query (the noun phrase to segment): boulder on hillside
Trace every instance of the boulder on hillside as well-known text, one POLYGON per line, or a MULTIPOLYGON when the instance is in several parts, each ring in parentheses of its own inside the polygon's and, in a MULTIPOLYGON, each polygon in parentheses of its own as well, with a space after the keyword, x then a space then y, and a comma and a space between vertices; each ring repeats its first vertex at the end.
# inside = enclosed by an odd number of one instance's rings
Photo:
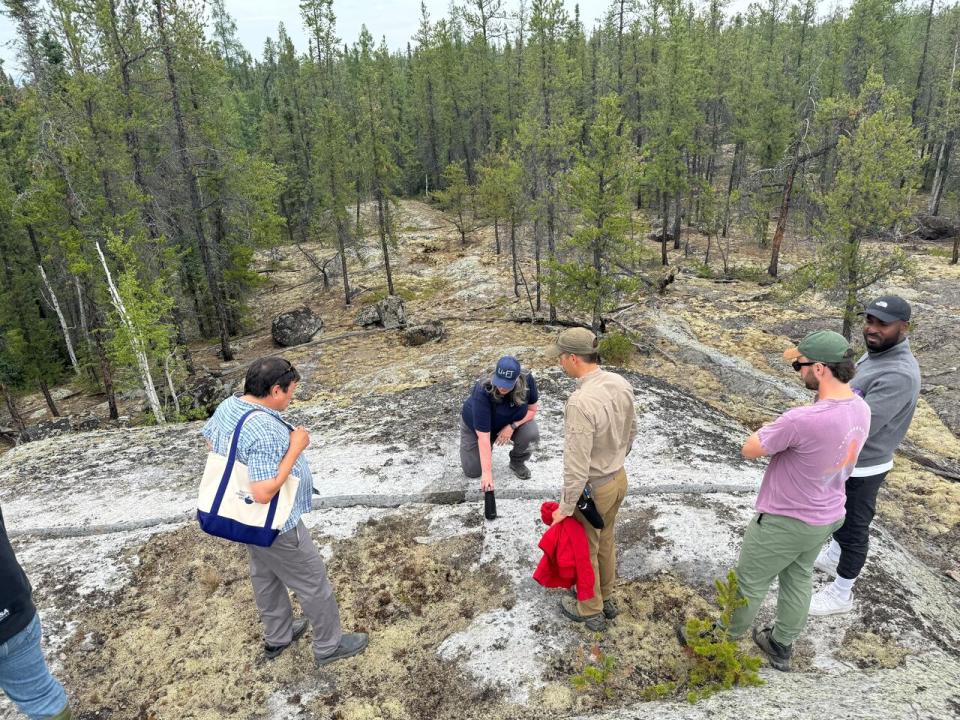
POLYGON ((380 324, 381 318, 378 304, 374 304, 363 308, 357 315, 355 319, 355 324, 364 327, 368 327, 380 324))
POLYGON ((76 389, 70 386, 65 386, 63 387, 55 388, 50 391, 51 396, 55 402, 60 402, 80 394, 81 390, 76 389))
POLYGON ((656 281, 658 293, 663 293, 669 285, 675 281, 676 277, 676 267, 672 266, 661 273, 656 281))
POLYGON ((402 327, 406 326, 405 310, 403 301, 400 297, 391 295, 386 297, 378 303, 381 319, 382 326, 387 329, 402 327))
POLYGON ((31 442, 61 435, 71 432, 73 429, 71 421, 69 417, 63 417, 48 421, 40 422, 36 424, 27 426, 20 435, 21 442, 31 442))
POLYGON ((658 231, 655 231, 648 234, 648 239, 657 242, 662 242, 665 234, 667 242, 672 242, 674 239, 672 232, 668 230, 662 230, 658 231))
POLYGON ((102 424, 101 418, 94 415, 86 415, 74 419, 73 424, 75 430, 79 432, 85 432, 100 429, 102 424))
POLYGON ((403 300, 397 296, 388 296, 374 304, 364 308, 356 315, 355 324, 365 327, 377 325, 390 329, 406 326, 406 320, 403 300))
POLYGON ((953 237, 960 234, 960 228, 952 219, 944 217, 922 214, 915 217, 919 226, 917 232, 923 239, 930 240, 939 240, 953 237))
POLYGON ((403 341, 406 345, 413 346, 419 346, 432 341, 438 341, 446 335, 444 324, 440 321, 431 321, 422 325, 410 327, 405 330, 403 334, 403 341))
POLYGON ((283 313, 273 320, 271 328, 272 337, 277 344, 286 347, 294 346, 308 342, 323 328, 323 320, 309 308, 305 306, 294 310, 283 313))
POLYGON ((203 409, 208 417, 213 414, 217 406, 231 394, 234 384, 229 381, 225 382, 219 377, 210 374, 201 376, 191 381, 181 398, 181 412, 196 408, 203 409))

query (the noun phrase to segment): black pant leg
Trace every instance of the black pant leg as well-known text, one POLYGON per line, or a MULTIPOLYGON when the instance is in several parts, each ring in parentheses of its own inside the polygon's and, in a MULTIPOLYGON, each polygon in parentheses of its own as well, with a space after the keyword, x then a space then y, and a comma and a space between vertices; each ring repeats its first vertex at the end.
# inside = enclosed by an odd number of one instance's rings
POLYGON ((859 575, 865 563, 869 545, 869 528, 875 513, 877 493, 888 472, 884 472, 877 475, 862 477, 851 477, 846 482, 846 514, 843 526, 835 532, 833 537, 841 547, 841 554, 837 571, 839 578, 854 579, 859 575))

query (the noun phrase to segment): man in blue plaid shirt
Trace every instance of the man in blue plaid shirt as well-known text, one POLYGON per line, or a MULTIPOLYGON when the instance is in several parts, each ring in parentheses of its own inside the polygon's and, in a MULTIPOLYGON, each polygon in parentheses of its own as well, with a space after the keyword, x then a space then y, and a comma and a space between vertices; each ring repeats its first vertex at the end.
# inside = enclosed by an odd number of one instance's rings
POLYGON ((237 460, 247 466, 254 501, 268 504, 292 474, 301 480, 290 517, 270 547, 248 546, 252 584, 264 629, 266 657, 275 658, 312 624, 314 629, 313 652, 319 666, 361 653, 368 644, 366 633, 342 633, 338 607, 322 558, 300 517, 312 509, 312 476, 303 452, 309 444, 309 435, 304 427, 291 428, 279 414, 288 408, 301 376, 288 360, 266 356, 253 362, 247 370, 243 395, 233 396, 221 403, 202 431, 213 452, 228 456, 233 435, 240 418, 251 409, 260 411, 250 415, 241 429, 237 452, 237 460), (296 593, 306 617, 294 620, 288 590, 296 593))

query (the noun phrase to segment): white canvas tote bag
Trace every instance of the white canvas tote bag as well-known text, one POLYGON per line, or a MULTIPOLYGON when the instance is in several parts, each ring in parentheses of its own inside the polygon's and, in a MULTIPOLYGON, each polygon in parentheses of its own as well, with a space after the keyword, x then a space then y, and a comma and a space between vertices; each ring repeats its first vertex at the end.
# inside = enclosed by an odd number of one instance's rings
POLYGON ((291 474, 270 502, 265 504, 255 502, 251 493, 247 467, 236 459, 240 431, 244 422, 253 412, 261 412, 253 408, 241 417, 233 434, 229 455, 225 457, 214 452, 209 453, 198 493, 197 516, 201 529, 210 534, 233 541, 261 546, 270 546, 289 518, 301 480, 291 474))

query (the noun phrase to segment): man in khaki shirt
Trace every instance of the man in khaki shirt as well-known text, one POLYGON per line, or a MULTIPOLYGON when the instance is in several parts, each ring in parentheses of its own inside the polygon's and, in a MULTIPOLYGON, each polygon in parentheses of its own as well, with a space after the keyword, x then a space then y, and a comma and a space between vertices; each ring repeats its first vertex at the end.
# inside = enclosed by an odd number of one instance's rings
POLYGON ((606 620, 615 617, 618 611, 612 599, 616 573, 615 519, 626 492, 627 480, 623 465, 625 456, 630 452, 637 429, 633 387, 622 376, 600 369, 596 336, 585 328, 571 328, 561 333, 548 353, 557 357, 564 372, 577 380, 577 389, 569 398, 565 408, 563 489, 559 507, 553 515, 553 524, 571 515, 583 525, 586 531, 595 578, 594 598, 580 603, 572 596, 565 596, 560 603, 562 613, 574 622, 585 622, 589 630, 605 631, 606 620), (604 521, 604 529, 597 530, 576 507, 580 495, 588 484, 598 511, 604 521))

